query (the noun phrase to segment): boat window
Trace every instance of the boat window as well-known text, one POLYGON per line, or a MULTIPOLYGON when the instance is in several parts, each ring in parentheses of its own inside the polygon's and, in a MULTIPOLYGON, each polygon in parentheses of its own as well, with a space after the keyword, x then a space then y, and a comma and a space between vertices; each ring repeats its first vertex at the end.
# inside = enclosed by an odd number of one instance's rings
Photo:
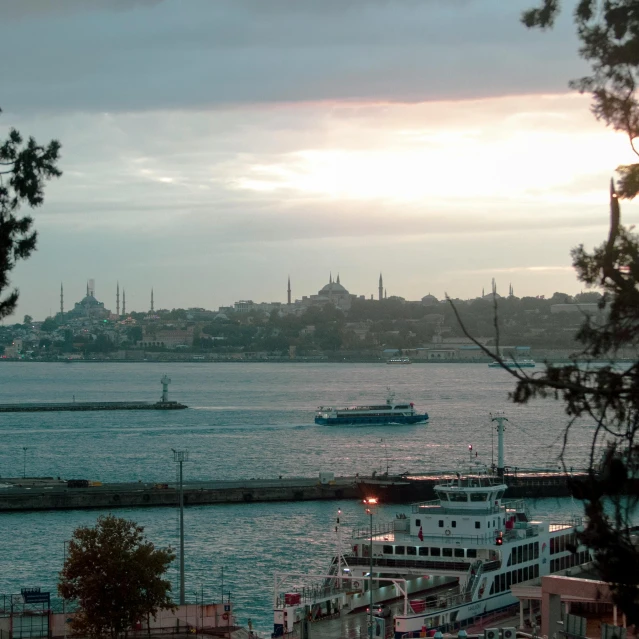
POLYGON ((502 592, 506 590, 506 575, 503 573, 499 576, 500 580, 500 591, 502 592))
POLYGON ((416 519, 415 521, 415 525, 417 526, 421 526, 421 521, 420 519, 416 519))
POLYGON ((538 559, 539 557, 539 542, 535 542, 533 545, 533 555, 534 559, 538 559))
POLYGON ((422 547, 424 546, 420 547, 419 548, 419 555, 422 556, 428 556, 428 547, 422 547))
POLYGON ((383 553, 386 554, 393 554, 393 546, 389 545, 384 545, 383 548, 383 553))
POLYGON ((522 577, 523 573, 521 568, 520 567, 517 571, 518 581, 518 583, 521 583, 522 579, 522 577))
POLYGON ((523 559, 523 553, 522 548, 520 545, 517 550, 518 555, 517 562, 518 563, 522 563, 523 559))
POLYGON ((534 564, 534 578, 540 577, 539 576, 539 566, 538 564, 534 564))
POLYGON ((435 491, 436 493, 436 497, 441 501, 447 501, 447 495, 445 492, 441 491, 435 491))
POLYGON ((444 522, 443 520, 439 520, 438 522, 438 526, 440 527, 444 527, 444 522))
POLYGON ((526 543, 523 547, 523 561, 526 562, 528 561, 528 546, 526 543))
POLYGON ((457 527, 456 526, 456 522, 454 519, 451 523, 453 528, 457 527))
POLYGON ((467 494, 462 492, 450 492, 452 493, 448 493, 449 501, 454 502, 467 502, 467 494))
POLYGON ((473 502, 484 502, 488 500, 488 493, 478 493, 472 492, 474 493, 470 493, 470 501, 473 502))
POLYGON ((405 553, 405 547, 403 546, 396 546, 395 549, 395 554, 398 555, 404 555, 405 553))
POLYGON ((433 556, 440 556, 441 554, 440 548, 436 547, 431 547, 430 550, 430 555, 433 556))
POLYGON ((502 498, 504 494, 504 491, 502 490, 500 491, 498 491, 495 497, 496 501, 497 500, 503 499, 502 498))
POLYGON ((416 555, 417 553, 417 551, 416 547, 412 546, 408 546, 407 548, 406 546, 406 554, 409 555, 416 555))
POLYGON ((475 521, 475 527, 476 529, 480 529, 481 527, 481 522, 479 521, 475 521))
POLYGON ((476 558, 477 556, 477 550, 475 549, 467 549, 466 552, 466 556, 469 558, 476 558))
POLYGON ((463 548, 455 548, 454 551, 454 556, 463 558, 465 554, 463 548))
POLYGON ((510 588, 511 586, 511 580, 512 576, 511 572, 507 572, 509 573, 506 573, 506 584, 507 588, 510 588))
POLYGON ((517 562, 517 550, 515 547, 511 549, 511 555, 509 563, 512 565, 516 564, 517 562))
POLYGON ((453 552, 452 554, 453 549, 451 548, 443 548, 442 551, 442 556, 447 557, 452 557, 453 552))
POLYGON ((523 570, 523 579, 524 581, 528 581, 529 577, 529 572, 528 567, 525 567, 523 570))

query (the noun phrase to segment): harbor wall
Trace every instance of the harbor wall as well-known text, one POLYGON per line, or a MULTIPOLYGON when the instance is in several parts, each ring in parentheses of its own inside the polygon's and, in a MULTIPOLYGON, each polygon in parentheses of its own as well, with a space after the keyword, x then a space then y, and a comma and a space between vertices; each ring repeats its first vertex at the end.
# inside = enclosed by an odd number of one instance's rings
MULTIPOLYGON (((166 488, 147 484, 133 483, 129 484, 104 484, 98 487, 70 488, 57 485, 50 487, 29 487, 17 485, 0 491, 0 512, 83 509, 111 509, 123 507, 175 507, 179 501, 179 489, 173 484, 166 488)), ((211 504, 343 499, 358 498, 354 478, 337 478, 332 482, 324 484, 312 479, 299 478, 287 480, 251 480, 244 482, 217 482, 213 485, 190 486, 184 487, 184 502, 186 506, 211 504)))

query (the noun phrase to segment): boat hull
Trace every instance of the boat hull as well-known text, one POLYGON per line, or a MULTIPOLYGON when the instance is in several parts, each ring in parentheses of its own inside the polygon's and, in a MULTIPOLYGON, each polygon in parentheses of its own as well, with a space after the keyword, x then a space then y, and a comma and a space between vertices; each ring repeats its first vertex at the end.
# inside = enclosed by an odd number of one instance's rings
POLYGON ((315 423, 319 425, 376 425, 393 424, 397 425, 408 424, 418 424, 428 422, 428 414, 410 415, 390 415, 352 416, 325 417, 319 416, 315 416, 315 423))

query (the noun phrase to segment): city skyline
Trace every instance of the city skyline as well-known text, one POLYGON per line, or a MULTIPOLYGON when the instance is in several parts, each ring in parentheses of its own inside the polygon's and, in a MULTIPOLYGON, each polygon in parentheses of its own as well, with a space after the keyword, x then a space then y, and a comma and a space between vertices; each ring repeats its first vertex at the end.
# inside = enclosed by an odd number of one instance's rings
MULTIPOLYGON (((188 12, 175 0, 110 3, 103 0, 17 3, 1 0, 0 49, 8 59, 24 40, 31 45, 5 72, 0 135, 12 125, 38 140, 61 139, 63 177, 47 186, 44 208, 35 211, 39 250, 11 274, 21 296, 14 320, 26 314, 43 318, 59 305, 56 292, 63 280, 71 292, 81 273, 90 272, 104 292, 125 285, 129 310, 147 304, 151 286, 156 292, 155 306, 219 308, 240 298, 286 302, 286 275, 291 273, 294 295, 318 290, 338 264, 349 290, 377 297, 374 274, 382 270, 389 294, 417 300, 427 293, 471 299, 495 277, 505 291, 511 281, 518 296, 582 291, 571 266, 570 249, 582 242, 589 247, 605 241, 608 221, 608 183, 617 165, 631 160, 627 140, 594 120, 588 98, 569 92, 567 82, 583 74, 568 10, 551 33, 529 32, 519 23, 519 14, 532 0, 465 0, 313 2, 190 1, 188 12)), ((638 204, 623 202, 623 220, 629 225, 639 222, 638 204)))

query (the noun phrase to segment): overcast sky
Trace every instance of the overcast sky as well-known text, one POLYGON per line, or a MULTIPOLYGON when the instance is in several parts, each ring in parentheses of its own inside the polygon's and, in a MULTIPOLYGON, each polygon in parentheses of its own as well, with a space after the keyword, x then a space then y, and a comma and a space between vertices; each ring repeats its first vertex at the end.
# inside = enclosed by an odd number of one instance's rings
MULTIPOLYGON (((87 278, 96 280, 96 296, 114 311, 116 281, 126 290, 128 310, 148 310, 153 286, 156 308, 198 307, 213 308, 242 299, 285 301, 289 273, 294 297, 313 294, 327 282, 331 270, 352 293, 372 295, 381 270, 388 295, 475 297, 495 277, 502 293, 512 282, 517 296, 580 291, 570 264, 569 248, 582 242, 591 247, 606 235, 608 180, 617 165, 631 160, 627 142, 592 118, 587 98, 568 92, 567 81, 584 73, 568 14, 550 33, 527 32, 519 23, 519 13, 534 0, 103 0, 0 0, 0 138, 13 126, 43 142, 54 137, 62 142, 64 177, 48 186, 45 206, 35 213, 40 245, 33 257, 17 266, 12 279, 22 292, 17 318, 27 313, 39 319, 59 309, 59 282, 64 282, 66 308, 83 296, 87 278)), ((639 221, 636 207, 624 204, 625 222, 639 221)))

